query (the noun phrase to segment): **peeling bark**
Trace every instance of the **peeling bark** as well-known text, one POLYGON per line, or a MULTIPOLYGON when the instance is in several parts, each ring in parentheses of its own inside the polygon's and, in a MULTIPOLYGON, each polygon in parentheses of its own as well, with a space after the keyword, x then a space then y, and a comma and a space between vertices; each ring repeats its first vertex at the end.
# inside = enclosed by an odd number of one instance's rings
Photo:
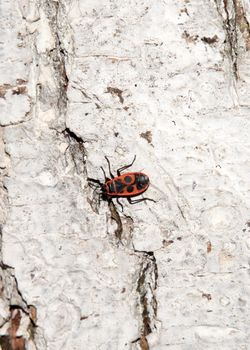
POLYGON ((139 302, 138 307, 142 316, 140 321, 141 325, 141 337, 135 342, 139 342, 142 350, 149 349, 148 343, 146 337, 157 329, 156 323, 157 317, 157 303, 156 294, 158 274, 158 269, 155 257, 153 252, 140 252, 142 260, 136 290, 139 296, 139 302))
POLYGON ((223 26, 225 31, 226 37, 226 44, 228 48, 228 54, 231 61, 232 67, 232 71, 235 79, 238 79, 238 40, 237 25, 235 7, 235 0, 215 0, 216 5, 223 22, 223 26))
POLYGON ((51 51, 46 53, 47 58, 49 63, 51 63, 51 67, 53 67, 53 76, 57 92, 56 95, 58 111, 59 113, 64 115, 66 111, 67 107, 67 97, 68 79, 65 65, 68 54, 62 43, 62 39, 60 37, 60 28, 63 24, 59 23, 58 15, 59 17, 59 12, 63 11, 63 5, 61 2, 53 1, 41 0, 41 5, 48 19, 52 34, 55 40, 55 47, 51 51))
POLYGON ((250 26, 247 19, 241 0, 215 0, 216 5, 219 13, 222 19, 224 28, 226 35, 226 43, 228 47, 228 53, 232 64, 232 68, 233 74, 236 79, 239 79, 239 61, 241 53, 240 42, 240 33, 245 43, 245 49, 246 51, 250 50, 250 26))
MULTIPOLYGON (((0 135, 0 157, 2 160, 2 164, 0 168, 0 194, 1 202, 0 225, 0 297, 1 301, 0 316, 0 326, 1 332, 0 341, 0 345, 3 350, 25 350, 28 346, 36 348, 34 336, 35 335, 36 321, 34 315, 36 312, 36 307, 28 305, 21 292, 19 289, 17 280, 14 274, 14 269, 10 266, 6 265, 3 261, 2 253, 3 245, 2 228, 6 222, 9 212, 10 204, 8 200, 8 193, 5 185, 4 184, 4 178, 8 175, 9 169, 9 156, 5 151, 4 145, 2 143, 2 132, 0 135)), ((19 88, 23 82, 19 82, 19 88)), ((17 91, 15 86, 13 91, 17 91)))
POLYGON ((246 51, 249 51, 250 49, 250 25, 247 18, 244 8, 241 2, 241 0, 234 0, 234 3, 236 15, 236 19, 237 25, 240 31, 245 42, 245 47, 246 51))
POLYGON ((36 331, 36 309, 33 305, 28 305, 21 293, 18 287, 17 281, 13 273, 14 271, 12 268, 6 265, 1 260, 0 274, 1 296, 0 294, 1 302, 1 329, 0 344, 3 350, 25 350, 28 346, 36 349, 35 337, 36 331), (7 314, 7 310, 9 310, 7 314))
POLYGON ((29 339, 24 335, 20 335, 20 331, 19 329, 23 320, 27 315, 20 307, 16 306, 10 306, 10 318, 9 322, 8 335, 4 335, 0 336, 0 344, 3 350, 25 350, 29 345, 29 348, 33 342, 34 345, 35 335, 35 327, 36 327, 31 318, 29 322, 28 329, 29 339))
POLYGON ((12 94, 12 95, 16 95, 25 94, 27 93, 27 81, 25 81, 21 79, 17 79, 17 83, 16 85, 4 84, 0 86, 0 98, 5 98, 6 93, 10 90, 12 94))

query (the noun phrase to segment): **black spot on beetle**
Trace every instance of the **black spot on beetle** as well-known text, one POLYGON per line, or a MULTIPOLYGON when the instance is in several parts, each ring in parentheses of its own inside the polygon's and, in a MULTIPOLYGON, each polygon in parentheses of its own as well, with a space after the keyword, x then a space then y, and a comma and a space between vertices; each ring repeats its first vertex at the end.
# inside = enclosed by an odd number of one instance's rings
POLYGON ((124 180, 126 183, 130 183, 132 180, 131 176, 125 176, 124 180))
POLYGON ((146 175, 142 174, 137 174, 136 177, 136 186, 138 190, 140 190, 144 188, 148 185, 149 181, 149 179, 146 175))
POLYGON ((126 186, 125 184, 124 184, 120 181, 115 181, 116 188, 116 192, 120 193, 126 186))
POLYGON ((132 191, 133 193, 133 186, 128 186, 127 188, 127 192, 131 193, 132 191))

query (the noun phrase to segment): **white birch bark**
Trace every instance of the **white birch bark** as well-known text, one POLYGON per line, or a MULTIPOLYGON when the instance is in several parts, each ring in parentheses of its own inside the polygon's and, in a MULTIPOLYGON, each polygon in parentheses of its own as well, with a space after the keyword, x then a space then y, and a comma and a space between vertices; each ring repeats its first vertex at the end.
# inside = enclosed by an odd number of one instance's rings
POLYGON ((1 4, 0 111, 1 237, 0 345, 1 349, 128 350, 249 349, 249 318, 250 182, 249 178, 250 160, 249 136, 250 132, 250 6, 247 0, 162 0, 158 1, 44 0, 3 0, 1 4), (87 176, 104 181, 100 166, 106 167, 105 155, 109 157, 114 170, 130 162, 136 153, 137 158, 131 170, 146 172, 152 181, 146 196, 158 201, 130 205, 123 199, 124 213, 118 206, 102 201, 98 204, 98 197, 87 181, 87 176))

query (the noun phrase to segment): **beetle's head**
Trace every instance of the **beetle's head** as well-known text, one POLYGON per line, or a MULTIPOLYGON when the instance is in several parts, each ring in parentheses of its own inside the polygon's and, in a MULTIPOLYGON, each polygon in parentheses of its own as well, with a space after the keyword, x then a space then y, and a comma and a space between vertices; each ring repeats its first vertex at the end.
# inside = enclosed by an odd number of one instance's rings
POLYGON ((148 176, 142 173, 140 173, 136 175, 136 186, 138 190, 139 190, 143 189, 149 185, 149 180, 148 176))

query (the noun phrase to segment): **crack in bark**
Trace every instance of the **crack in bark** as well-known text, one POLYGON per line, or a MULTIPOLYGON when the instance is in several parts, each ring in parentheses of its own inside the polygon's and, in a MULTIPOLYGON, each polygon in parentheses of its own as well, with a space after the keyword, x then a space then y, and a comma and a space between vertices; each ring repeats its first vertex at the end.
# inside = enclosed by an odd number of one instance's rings
POLYGON ((68 142, 68 146, 65 151, 65 155, 66 163, 68 163, 66 155, 68 150, 75 167, 77 174, 82 174, 83 172, 86 176, 87 175, 86 164, 86 149, 84 145, 85 141, 79 136, 74 133, 73 131, 68 128, 65 128, 62 132, 65 137, 66 137, 68 142))
MULTIPOLYGON (((69 81, 66 68, 66 62, 69 57, 69 55, 63 43, 63 32, 64 26, 69 27, 69 24, 64 22, 64 18, 68 17, 63 15, 65 11, 63 3, 58 1, 42 0, 41 2, 44 12, 47 17, 51 32, 55 40, 55 46, 51 51, 46 52, 47 60, 52 63, 53 74, 56 90, 56 99, 58 114, 64 116, 64 119, 66 115, 68 101, 67 92, 69 81)), ((77 173, 78 174, 87 174, 86 165, 86 149, 84 145, 85 141, 68 127, 66 127, 60 132, 67 138, 68 146, 65 151, 65 156, 66 164, 68 164, 67 153, 69 151, 71 160, 72 160, 77 173)), ((63 120, 61 124, 65 124, 65 120, 63 120)), ((61 128, 60 123, 58 125, 58 129, 61 128)))
POLYGON ((116 222, 117 226, 116 230, 115 231, 115 236, 118 240, 120 243, 121 241, 123 231, 123 227, 121 219, 119 213, 114 204, 111 200, 108 204, 111 216, 111 220, 112 219, 116 222))
MULTIPOLYGON (((24 298, 18 286, 17 278, 14 274, 14 269, 10 266, 6 265, 2 260, 2 226, 5 220, 2 220, 0 227, 0 295, 2 303, 9 306, 9 315, 0 328, 3 329, 7 322, 8 326, 7 330, 3 330, 4 334, 1 334, 0 339, 0 345, 3 350, 25 350, 31 341, 36 349, 35 341, 36 325, 36 308, 32 305, 28 305, 27 301, 24 298), (27 333, 19 334, 19 329, 23 318, 29 318, 29 323, 27 327, 27 333)), ((4 195, 6 208, 8 205, 8 196, 6 187, 3 186, 5 193, 4 195)), ((6 172, 5 176, 7 176, 6 172)))
POLYGON ((245 48, 247 51, 250 50, 250 26, 246 16, 242 5, 240 0, 214 0, 219 14, 222 19, 224 28, 226 35, 226 41, 228 45, 229 49, 229 56, 232 63, 232 68, 233 74, 236 80, 240 79, 239 78, 238 55, 239 57, 239 32, 241 33, 243 38, 245 42, 245 48))
MULTIPOLYGON (((158 303, 157 302, 156 294, 158 275, 158 268, 155 256, 153 251, 140 251, 133 248, 133 252, 141 258, 141 264, 137 281, 136 291, 138 294, 138 301, 137 308, 139 309, 140 317, 140 336, 130 343, 135 344, 139 344, 141 350, 149 350, 149 345, 147 340, 147 336, 155 331, 156 328, 157 310, 158 303)), ((110 210, 111 218, 116 222, 117 226, 115 232, 115 236, 118 240, 119 243, 122 243, 122 238, 124 229, 122 221, 119 213, 116 207, 111 200, 108 205, 110 210)), ((126 217, 129 219, 133 222, 132 217, 126 217)))
MULTIPOLYGON (((6 219, 5 217, 1 220, 0 231, 0 295, 2 303, 3 303, 9 306, 9 316, 0 327, 1 329, 8 322, 8 328, 0 337, 0 345, 3 350, 25 350, 27 347, 29 342, 32 342, 36 348, 35 342, 36 324, 36 308, 32 305, 28 305, 27 301, 24 298, 18 286, 17 278, 14 274, 14 270, 12 267, 5 264, 2 259, 2 226, 6 219), (27 330, 27 334, 19 334, 19 327, 23 318, 28 318, 29 322, 27 330)), ((2 186, 3 192, 1 194, 2 198, 2 202, 5 202, 6 209, 8 206, 8 195, 6 186, 2 186)), ((4 175, 7 176, 7 168, 4 175)))
MULTIPOLYGON (((232 64, 232 68, 233 74, 236 80, 238 79, 238 69, 237 60, 238 52, 237 50, 238 46, 237 27, 235 11, 230 12, 228 4, 228 0, 214 0, 219 14, 222 19, 223 23, 223 25, 226 35, 226 41, 228 45, 229 51, 229 56, 232 64)), ((233 8, 234 10, 235 8, 235 0, 229 0, 230 1, 233 8)))
MULTIPOLYGON (((0 347, 4 350, 24 350, 28 347, 37 348, 34 338, 37 330, 36 321, 36 307, 28 304, 19 288, 17 279, 14 273, 14 269, 10 266, 4 263, 2 258, 3 230, 8 214, 8 209, 10 206, 8 193, 8 189, 4 184, 4 178, 9 176, 10 163, 9 160, 10 156, 7 151, 3 142, 3 135, 1 131, 0 136, 0 146, 1 157, 4 161, 0 176, 0 193, 1 201, 0 224, 0 296, 2 307, 9 310, 8 316, 4 317, 0 314, 1 324, 0 347), (25 323, 25 330, 23 326, 25 323), (20 325, 22 326, 20 330, 20 325)), ((17 79, 17 84, 21 85, 25 82, 20 79, 17 79)), ((2 127, 0 131, 4 130, 2 127)))
POLYGON ((10 305, 10 318, 5 322, 10 324, 7 330, 7 334, 0 335, 0 345, 2 350, 23 350, 27 349, 28 342, 32 341, 36 349, 37 348, 35 342, 34 337, 35 339, 36 326, 31 317, 28 315, 30 322, 27 329, 29 336, 18 334, 20 333, 19 329, 21 325, 22 319, 27 316, 27 312, 21 307, 17 305, 10 305))
POLYGON ((139 307, 141 315, 141 321, 140 338, 139 338, 133 342, 139 342, 139 343, 142 350, 149 350, 148 342, 146 337, 153 332, 156 327, 155 323, 157 316, 157 303, 156 294, 158 275, 158 268, 156 260, 153 251, 139 251, 135 250, 136 253, 142 254, 142 261, 138 279, 137 286, 136 290, 139 295, 139 307))
MULTIPOLYGON (((140 317, 140 336, 130 343, 135 344, 139 344, 141 350, 150 350, 149 345, 147 340, 147 336, 155 331, 156 327, 157 312, 157 308, 158 304, 157 301, 156 294, 158 275, 158 268, 155 256, 153 251, 139 251, 133 248, 133 252, 141 258, 141 266, 139 271, 139 275, 137 281, 136 291, 138 294, 138 301, 137 308, 139 309, 140 317)), ((116 223, 117 227, 115 231, 115 236, 121 244, 122 241, 123 229, 122 221, 120 215, 113 202, 112 201, 108 203, 111 217, 116 223)), ((130 219, 133 221, 132 218, 128 217, 130 219)))
POLYGON ((79 136, 78 136, 71 130, 69 128, 65 128, 63 131, 64 134, 69 136, 70 138, 74 140, 78 143, 80 144, 84 144, 85 141, 79 136))
POLYGON ((58 92, 57 101, 57 106, 60 113, 65 114, 67 107, 67 90, 69 81, 66 70, 66 62, 67 52, 63 46, 62 41, 60 38, 59 29, 59 11, 61 10, 62 6, 61 2, 44 0, 42 3, 47 17, 49 22, 52 33, 55 39, 55 46, 47 55, 49 60, 51 60, 54 71, 53 75, 55 78, 55 83, 57 86, 57 94, 58 92))
POLYGON ((247 52, 248 51, 250 50, 250 25, 248 21, 243 7, 240 0, 234 0, 235 5, 236 19, 237 24, 245 42, 245 46, 247 52))
POLYGON ((115 221, 117 225, 117 227, 115 230, 115 236, 117 240, 118 244, 122 244, 124 246, 130 246, 132 235, 134 228, 134 223, 133 218, 125 214, 123 214, 122 219, 115 205, 111 200, 108 204, 111 216, 111 219, 115 221))

